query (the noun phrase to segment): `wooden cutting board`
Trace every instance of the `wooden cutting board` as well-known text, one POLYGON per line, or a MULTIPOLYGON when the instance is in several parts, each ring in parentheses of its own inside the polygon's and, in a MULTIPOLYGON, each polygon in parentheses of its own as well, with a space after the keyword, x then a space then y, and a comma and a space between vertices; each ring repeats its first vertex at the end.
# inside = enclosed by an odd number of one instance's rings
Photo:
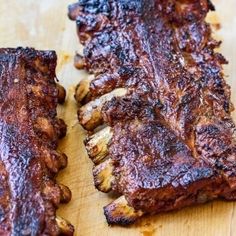
MULTIPOLYGON (((86 73, 77 71, 73 66, 73 57, 75 50, 82 50, 78 43, 74 22, 70 22, 67 17, 67 6, 72 0, 0 0, 0 47, 30 46, 39 49, 53 49, 57 51, 59 59, 57 71, 58 77, 63 85, 67 88, 68 94, 66 104, 58 108, 60 117, 64 119, 68 125, 68 135, 60 144, 60 149, 66 153, 69 157, 69 163, 68 168, 62 171, 57 180, 67 185, 71 188, 73 194, 73 198, 70 204, 63 206, 59 209, 58 214, 69 220, 74 224, 76 231, 75 235, 87 236, 114 235, 130 236, 134 235, 147 236, 155 235, 162 236, 236 236, 236 203, 229 203, 217 201, 200 206, 187 208, 178 212, 167 213, 145 218, 133 226, 128 228, 116 227, 108 227, 104 218, 102 207, 107 204, 112 200, 112 196, 100 193, 94 188, 91 171, 92 165, 86 154, 83 144, 83 140, 85 133, 77 122, 76 105, 73 98, 74 88, 81 78, 86 77, 86 73)), ((214 0, 218 12, 209 15, 210 21, 214 23, 221 22, 221 29, 216 32, 216 37, 223 40, 223 44, 221 50, 231 63, 225 68, 225 72, 228 82, 232 87, 232 100, 236 105, 236 17, 235 13, 236 7, 236 0, 214 0)), ((234 112, 235 121, 236 116, 234 112)))

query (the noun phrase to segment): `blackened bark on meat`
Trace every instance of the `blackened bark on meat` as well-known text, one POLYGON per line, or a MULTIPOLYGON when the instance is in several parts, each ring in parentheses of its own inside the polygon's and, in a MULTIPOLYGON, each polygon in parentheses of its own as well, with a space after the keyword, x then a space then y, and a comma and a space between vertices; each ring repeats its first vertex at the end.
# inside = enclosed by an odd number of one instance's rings
MULTIPOLYGON (((84 65, 87 70, 95 75, 95 79, 91 81, 88 91, 90 102, 84 106, 100 100, 101 96, 115 89, 123 87, 127 89, 127 95, 115 97, 106 102, 96 114, 100 117, 100 124, 104 123, 112 128, 112 137, 107 147, 108 157, 112 160, 113 168, 113 179, 106 188, 117 192, 124 196, 130 206, 145 213, 155 213, 177 209, 190 205, 204 202, 216 198, 235 199, 236 181, 236 141, 234 136, 235 126, 230 114, 233 109, 230 99, 230 89, 223 77, 223 70, 222 65, 228 63, 222 55, 213 51, 221 44, 212 38, 210 25, 204 21, 209 10, 215 10, 210 0, 173 0, 101 1, 80 1, 69 8, 69 17, 77 21, 78 35, 84 47, 84 65)), ((124 221, 124 217, 110 218, 119 202, 104 209, 109 223, 133 222, 135 219, 124 221)), ((101 179, 107 179, 97 173, 103 166, 96 168, 96 176, 95 183, 101 184, 101 179)), ((85 126, 85 114, 83 106, 79 111, 81 124, 85 126)), ((91 145, 86 147, 91 151, 91 145)))

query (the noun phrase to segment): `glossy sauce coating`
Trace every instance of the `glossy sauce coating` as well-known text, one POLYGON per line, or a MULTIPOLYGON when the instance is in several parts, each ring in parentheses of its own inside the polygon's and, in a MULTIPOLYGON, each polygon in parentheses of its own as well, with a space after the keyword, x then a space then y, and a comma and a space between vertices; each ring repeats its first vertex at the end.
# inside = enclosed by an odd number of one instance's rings
POLYGON ((59 185, 55 182, 54 177, 60 168, 66 166, 58 159, 61 155, 56 150, 59 137, 65 135, 66 129, 66 125, 61 121, 56 118, 56 108, 58 101, 58 92, 55 81, 56 54, 52 51, 39 51, 29 48, 19 48, 15 49, 0 49, 0 161, 0 235, 60 235, 60 230, 56 223, 56 210, 61 200, 61 191, 59 185), (56 173, 51 170, 54 166, 56 173))

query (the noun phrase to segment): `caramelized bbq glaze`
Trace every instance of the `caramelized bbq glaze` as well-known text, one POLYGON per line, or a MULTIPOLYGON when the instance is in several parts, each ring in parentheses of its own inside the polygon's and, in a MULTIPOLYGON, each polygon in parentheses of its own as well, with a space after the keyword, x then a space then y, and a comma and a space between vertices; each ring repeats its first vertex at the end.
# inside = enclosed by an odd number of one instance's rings
POLYGON ((222 65, 227 63, 226 59, 214 50, 221 44, 212 38, 210 25, 204 21, 209 10, 214 10, 212 3, 207 0, 136 0, 131 1, 125 0, 112 1, 108 0, 81 0, 69 7, 69 17, 77 22, 78 35, 84 47, 83 67, 96 76, 91 82, 89 90, 89 101, 120 87, 128 88, 128 94, 121 97, 115 97, 104 105, 102 109, 103 122, 112 127, 113 135, 108 148, 109 155, 114 165, 112 189, 124 195, 130 206, 137 210, 141 210, 147 213, 154 213, 176 209, 196 203, 201 203, 220 197, 231 200, 235 199, 236 179, 235 180, 236 158, 235 125, 230 115, 233 109, 230 99, 230 89, 223 77, 222 65))
POLYGON ((60 202, 68 202, 70 199, 70 191, 64 185, 58 185, 54 179, 55 175, 60 169, 65 167, 67 162, 67 156, 56 151, 59 138, 65 136, 66 131, 66 127, 65 123, 57 118, 56 108, 58 100, 63 101, 65 97, 59 93, 55 81, 56 54, 52 51, 38 51, 28 48, 18 48, 16 49, 0 49, 0 235, 72 235, 74 227, 70 226, 70 232, 63 234, 56 223, 56 210, 60 202))

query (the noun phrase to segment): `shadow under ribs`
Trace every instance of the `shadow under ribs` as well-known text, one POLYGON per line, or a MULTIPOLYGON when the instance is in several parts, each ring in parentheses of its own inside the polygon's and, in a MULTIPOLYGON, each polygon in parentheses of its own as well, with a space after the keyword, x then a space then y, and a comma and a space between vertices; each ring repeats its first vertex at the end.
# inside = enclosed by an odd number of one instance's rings
POLYGON ((79 120, 84 127, 91 130, 104 123, 109 127, 90 137, 85 141, 88 152, 95 164, 94 170, 95 186, 103 192, 114 191, 122 196, 104 208, 105 215, 109 224, 127 224, 132 223, 146 213, 152 214, 172 210, 218 198, 232 200, 236 199, 236 158, 235 125, 230 114, 233 109, 230 99, 230 89, 223 78, 222 65, 227 63, 223 56, 214 51, 221 44, 212 38, 210 25, 204 21, 209 10, 215 9, 209 0, 128 0, 111 1, 107 0, 80 0, 79 2, 69 6, 69 17, 77 23, 78 35, 84 47, 84 56, 76 55, 77 68, 83 68, 94 74, 94 78, 83 88, 83 83, 77 87, 77 93, 83 90, 83 96, 76 95, 82 106, 79 110, 79 120), (106 102, 102 98, 111 96, 116 89, 125 89, 125 94, 111 97, 106 102), (93 122, 93 117, 99 117, 99 122, 93 122), (90 112, 91 121, 87 119, 90 112), (88 128, 87 123, 92 124, 88 128))
POLYGON ((18 48, 16 49, 0 49, 0 235, 73 235, 73 227, 65 220, 56 216, 56 210, 60 203, 67 203, 71 197, 71 192, 67 187, 61 184, 57 184, 54 178, 58 171, 67 166, 67 159, 66 155, 56 151, 58 140, 66 135, 66 126, 64 122, 56 117, 57 114, 56 109, 58 102, 62 103, 65 98, 65 92, 63 88, 55 83, 55 70, 57 58, 55 51, 39 51, 29 48, 18 48))

